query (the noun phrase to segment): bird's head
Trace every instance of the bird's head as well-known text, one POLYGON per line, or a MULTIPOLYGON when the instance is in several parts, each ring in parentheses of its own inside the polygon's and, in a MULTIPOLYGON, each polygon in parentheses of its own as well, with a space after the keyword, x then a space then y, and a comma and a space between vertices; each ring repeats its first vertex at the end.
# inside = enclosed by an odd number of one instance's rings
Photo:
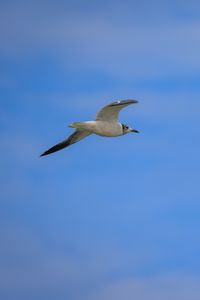
POLYGON ((139 133, 139 131, 128 126, 124 124, 122 124, 123 135, 124 134, 126 134, 132 132, 139 133))

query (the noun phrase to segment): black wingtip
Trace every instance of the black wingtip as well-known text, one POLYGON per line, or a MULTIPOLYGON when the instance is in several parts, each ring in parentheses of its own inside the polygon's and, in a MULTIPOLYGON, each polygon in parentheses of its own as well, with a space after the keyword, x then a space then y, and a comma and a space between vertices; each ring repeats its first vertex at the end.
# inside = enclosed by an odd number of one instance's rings
POLYGON ((49 150, 52 150, 50 149, 46 151, 39 156, 42 157, 48 155, 52 153, 53 152, 49 150))
POLYGON ((127 103, 129 103, 132 104, 130 103, 135 104, 139 102, 140 101, 133 99, 129 99, 125 100, 121 100, 127 103))
POLYGON ((46 156, 53 153, 57 151, 58 150, 54 150, 50 149, 40 155, 40 157, 46 156))
POLYGON ((48 155, 58 151, 70 145, 68 143, 66 140, 62 142, 58 144, 57 144, 46 151, 40 155, 40 157, 48 155))

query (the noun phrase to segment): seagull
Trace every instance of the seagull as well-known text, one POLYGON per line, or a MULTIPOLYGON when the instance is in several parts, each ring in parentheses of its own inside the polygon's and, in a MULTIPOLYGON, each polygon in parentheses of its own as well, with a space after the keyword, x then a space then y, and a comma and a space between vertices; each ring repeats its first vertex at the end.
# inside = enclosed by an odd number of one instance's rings
POLYGON ((133 100, 127 99, 129 100, 121 100, 113 102, 108 105, 104 107, 97 113, 95 121, 78 122, 74 122, 68 126, 76 129, 68 138, 52 147, 39 156, 45 156, 60 150, 69 146, 83 139, 92 134, 95 134, 100 136, 109 137, 115 137, 124 135, 128 133, 133 132, 138 133, 139 131, 119 122, 118 117, 120 110, 131 104, 135 104, 139 102, 137 100, 133 100))

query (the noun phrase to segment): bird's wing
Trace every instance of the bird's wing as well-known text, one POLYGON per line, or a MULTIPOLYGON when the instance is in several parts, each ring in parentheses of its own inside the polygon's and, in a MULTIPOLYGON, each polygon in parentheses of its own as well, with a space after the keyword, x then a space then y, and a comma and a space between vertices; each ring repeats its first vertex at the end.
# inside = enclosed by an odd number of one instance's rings
POLYGON ((138 101, 136 100, 120 100, 122 101, 117 101, 110 104, 104 107, 97 113, 96 120, 112 122, 117 122, 118 120, 118 115, 121 109, 122 109, 127 106, 131 104, 138 103, 138 101))
POLYGON ((91 132, 84 130, 75 130, 73 134, 68 137, 68 138, 52 147, 40 155, 40 156, 44 156, 55 152, 60 150, 73 144, 90 135, 91 133, 91 132))

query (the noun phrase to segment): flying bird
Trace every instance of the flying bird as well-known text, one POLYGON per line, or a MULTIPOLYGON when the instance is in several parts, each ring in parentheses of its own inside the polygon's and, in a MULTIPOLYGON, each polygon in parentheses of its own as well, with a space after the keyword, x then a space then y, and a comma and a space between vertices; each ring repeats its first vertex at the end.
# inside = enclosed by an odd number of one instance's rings
POLYGON ((139 131, 119 122, 118 117, 120 110, 131 104, 135 104, 139 102, 136 100, 120 100, 122 101, 117 101, 110 104, 104 107, 97 113, 95 121, 75 122, 68 126, 76 129, 68 138, 52 147, 39 156, 44 156, 53 153, 69 146, 83 139, 92 134, 95 134, 100 136, 111 137, 115 137, 123 135, 132 132, 138 133, 139 131))

